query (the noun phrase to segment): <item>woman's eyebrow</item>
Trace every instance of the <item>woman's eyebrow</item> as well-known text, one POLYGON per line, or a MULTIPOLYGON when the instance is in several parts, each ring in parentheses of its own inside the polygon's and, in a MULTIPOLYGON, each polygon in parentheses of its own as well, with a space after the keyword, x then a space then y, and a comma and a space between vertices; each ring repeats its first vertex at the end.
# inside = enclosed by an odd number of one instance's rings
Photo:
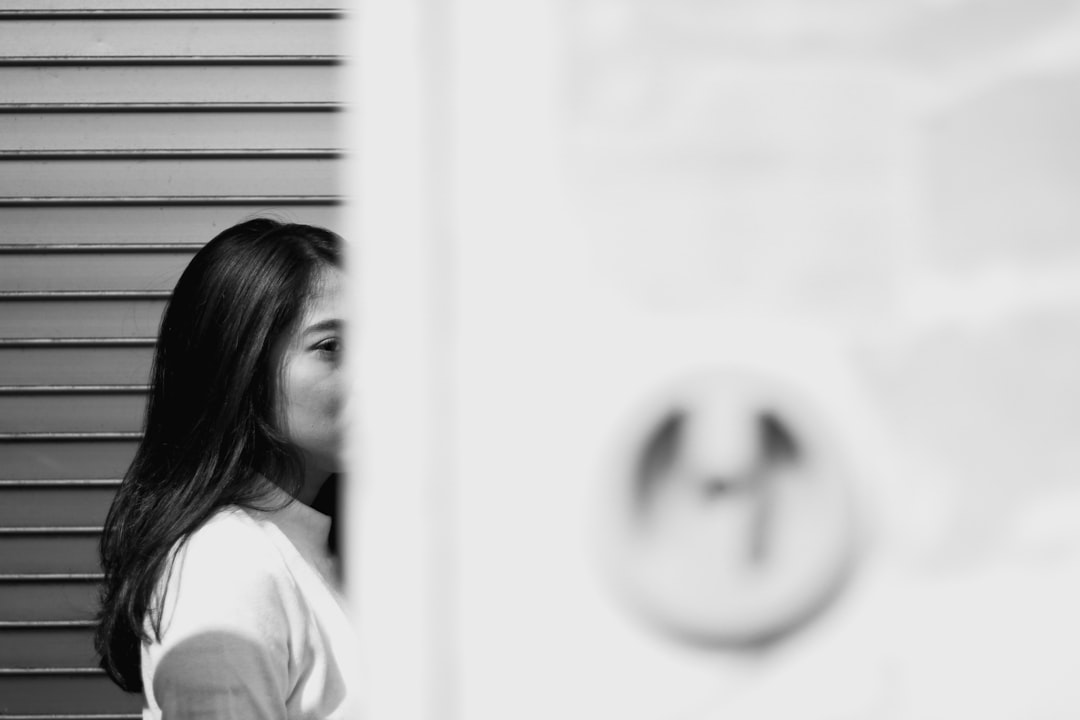
POLYGON ((309 334, 327 331, 338 331, 343 325, 342 320, 337 318, 330 318, 315 323, 307 327, 304 331, 305 334, 309 334))

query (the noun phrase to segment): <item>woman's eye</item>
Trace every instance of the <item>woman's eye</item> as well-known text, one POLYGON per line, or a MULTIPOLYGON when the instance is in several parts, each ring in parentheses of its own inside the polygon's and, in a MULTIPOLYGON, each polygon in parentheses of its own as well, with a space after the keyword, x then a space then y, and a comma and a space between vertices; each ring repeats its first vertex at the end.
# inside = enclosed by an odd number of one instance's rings
POLYGON ((328 338, 321 341, 314 346, 316 350, 323 353, 334 354, 339 353, 341 349, 341 342, 339 338, 328 338))

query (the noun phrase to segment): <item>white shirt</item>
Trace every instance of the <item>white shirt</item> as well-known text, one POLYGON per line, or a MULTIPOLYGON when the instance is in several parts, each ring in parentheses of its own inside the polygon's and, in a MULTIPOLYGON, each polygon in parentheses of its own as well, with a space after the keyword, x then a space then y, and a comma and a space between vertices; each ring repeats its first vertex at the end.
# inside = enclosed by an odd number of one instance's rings
POLYGON ((143 645, 144 719, 214 718, 343 720, 357 717, 355 636, 333 583, 332 565, 326 545, 331 519, 297 501, 278 511, 262 512, 230 507, 222 509, 195 531, 177 553, 168 571, 160 641, 143 645))

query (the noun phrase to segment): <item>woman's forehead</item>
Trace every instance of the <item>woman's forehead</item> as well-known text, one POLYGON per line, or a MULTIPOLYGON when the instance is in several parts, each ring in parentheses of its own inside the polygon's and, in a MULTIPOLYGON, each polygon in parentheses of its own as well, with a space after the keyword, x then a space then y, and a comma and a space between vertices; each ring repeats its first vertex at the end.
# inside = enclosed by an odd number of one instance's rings
POLYGON ((340 323, 344 318, 344 274, 339 268, 328 268, 321 272, 316 279, 311 292, 305 300, 302 312, 301 331, 314 324, 322 323, 328 320, 335 320, 340 323))

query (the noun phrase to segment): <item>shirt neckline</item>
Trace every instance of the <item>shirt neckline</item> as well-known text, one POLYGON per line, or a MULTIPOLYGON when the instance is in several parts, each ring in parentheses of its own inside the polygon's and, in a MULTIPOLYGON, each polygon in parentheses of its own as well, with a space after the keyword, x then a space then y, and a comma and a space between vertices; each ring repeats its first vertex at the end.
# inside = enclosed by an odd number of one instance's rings
POLYGON ((333 562, 329 552, 328 541, 332 523, 332 518, 297 500, 276 485, 269 483, 271 487, 267 491, 266 499, 276 509, 251 511, 255 518, 268 522, 281 532, 302 558, 330 583, 334 582, 334 573, 333 562))

